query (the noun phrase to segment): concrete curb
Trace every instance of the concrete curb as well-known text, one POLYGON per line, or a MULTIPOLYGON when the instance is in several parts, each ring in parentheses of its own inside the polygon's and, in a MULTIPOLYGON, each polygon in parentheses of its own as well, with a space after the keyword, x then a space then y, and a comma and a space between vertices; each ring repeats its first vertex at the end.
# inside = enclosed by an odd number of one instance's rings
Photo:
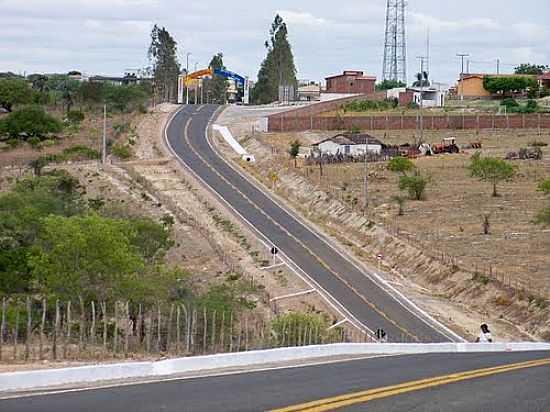
POLYGON ((140 378, 149 378, 200 371, 218 370, 225 368, 254 366, 282 362, 312 360, 336 356, 391 354, 457 353, 476 352, 508 352, 531 351, 550 351, 550 343, 498 343, 486 344, 464 343, 409 344, 391 343, 385 344, 371 343, 342 343, 329 345, 318 345, 253 351, 171 359, 154 362, 137 362, 102 365, 95 365, 69 368, 0 373, 0 392, 29 390, 54 386, 140 378))

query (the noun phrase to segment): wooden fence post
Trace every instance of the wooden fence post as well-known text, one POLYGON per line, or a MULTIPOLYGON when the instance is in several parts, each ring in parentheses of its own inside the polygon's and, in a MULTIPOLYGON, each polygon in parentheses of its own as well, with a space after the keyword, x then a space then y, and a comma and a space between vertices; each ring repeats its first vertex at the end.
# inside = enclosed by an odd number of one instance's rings
POLYGON ((138 344, 140 349, 144 348, 143 347, 143 328, 144 324, 143 319, 143 311, 141 302, 138 306, 137 325, 136 324, 137 334, 138 344))
POLYGON ((212 349, 211 349, 213 353, 216 353, 216 340, 215 342, 216 334, 216 310, 213 311, 212 320, 212 330, 211 343, 212 349))
POLYGON ((230 353, 233 352, 233 311, 231 311, 230 314, 229 336, 229 351, 230 353))
POLYGON ((28 361, 30 356, 30 349, 32 337, 32 307, 31 300, 30 296, 27 296, 26 299, 27 324, 26 331, 25 348, 25 352, 24 357, 25 361, 28 361))
POLYGON ((162 318, 160 302, 158 302, 157 305, 157 352, 161 352, 162 348, 161 343, 162 345, 162 334, 161 336, 162 330, 162 318))
POLYGON ((206 353, 207 335, 207 331, 208 321, 207 316, 206 307, 203 307, 203 322, 204 320, 203 329, 203 344, 202 353, 204 354, 206 353))
POLYGON ((57 360, 58 356, 57 351, 57 343, 59 334, 60 322, 60 310, 59 301, 57 298, 55 305, 55 320, 54 333, 52 347, 52 355, 54 360, 57 360))
POLYGON ((0 362, 2 359, 2 352, 4 344, 5 333, 6 327, 6 318, 7 306, 7 302, 5 297, 3 297, 2 300, 2 311, 0 327, 0 362))
POLYGON ((152 316, 150 311, 148 311, 145 320, 145 349, 147 353, 151 353, 151 338, 152 316))
POLYGON ((39 360, 43 360, 44 356, 43 355, 43 351, 44 335, 46 318, 47 304, 45 297, 42 301, 42 314, 40 327, 39 344, 39 360))
POLYGON ((81 355, 81 351, 85 348, 85 341, 84 343, 85 335, 85 307, 83 297, 79 294, 80 312, 79 333, 79 356, 81 355))
POLYGON ((13 341, 14 345, 13 352, 13 359, 17 361, 17 351, 18 337, 19 315, 20 317, 19 309, 16 305, 16 316, 14 330, 13 341))
POLYGON ((66 314, 66 320, 65 318, 66 326, 66 334, 64 339, 63 352, 63 359, 67 359, 68 349, 68 345, 70 345, 71 333, 71 303, 70 299, 67 303, 66 314))
POLYGON ((105 301, 103 301, 99 304, 101 305, 103 321, 103 353, 105 354, 107 350, 107 337, 108 339, 107 329, 108 325, 107 320, 107 306, 105 301))
POLYGON ((224 351, 225 353, 224 337, 225 339, 225 311, 222 311, 221 329, 220 332, 220 344, 222 354, 224 351))
POLYGON ((170 350, 170 346, 173 336, 172 328, 173 328, 174 305, 173 302, 170 308, 169 316, 167 328, 167 335, 166 350, 168 354, 170 350))
POLYGON ((245 351, 248 351, 249 349, 249 339, 248 322, 248 316, 249 315, 245 314, 245 351))
POLYGON ((90 342, 92 346, 92 351, 94 350, 96 342, 96 312, 95 305, 94 301, 91 301, 91 318, 92 320, 90 330, 90 342))
POLYGON ((180 337, 181 339, 180 332, 180 315, 181 309, 179 304, 176 308, 176 345, 175 350, 177 355, 181 354, 180 353, 180 337))
POLYGON ((118 350, 118 319, 119 315, 118 310, 118 301, 114 301, 114 322, 113 343, 113 353, 116 354, 118 350))
POLYGON ((132 331, 132 321, 130 317, 130 312, 129 301, 126 301, 125 310, 126 317, 125 334, 124 349, 124 353, 125 359, 128 355, 129 351, 129 338, 130 334, 132 331))

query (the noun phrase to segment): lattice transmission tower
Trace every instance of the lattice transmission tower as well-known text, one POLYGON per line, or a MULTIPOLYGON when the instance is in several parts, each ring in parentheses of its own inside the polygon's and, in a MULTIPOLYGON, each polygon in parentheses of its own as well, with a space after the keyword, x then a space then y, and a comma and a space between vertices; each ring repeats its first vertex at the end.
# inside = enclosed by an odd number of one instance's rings
POLYGON ((406 22, 406 8, 407 2, 404 0, 387 0, 386 22, 385 41, 383 69, 383 80, 392 80, 401 81, 407 84, 407 72, 406 33, 405 20, 406 22))

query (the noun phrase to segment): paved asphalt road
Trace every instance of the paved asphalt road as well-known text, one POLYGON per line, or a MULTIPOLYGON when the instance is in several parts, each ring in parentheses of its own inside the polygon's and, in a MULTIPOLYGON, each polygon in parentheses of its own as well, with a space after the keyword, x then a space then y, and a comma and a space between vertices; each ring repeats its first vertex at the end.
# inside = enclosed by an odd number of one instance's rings
MULTIPOLYGON (((208 377, 45 395, 0 401, 0 412, 214 412, 218 411, 227 412, 263 411, 344 394, 460 372, 521 362, 529 360, 549 358, 549 352, 525 352, 521 353, 481 354, 476 353, 413 355, 365 359, 322 365, 254 372, 223 376, 208 377)), ((372 401, 351 407, 344 410, 391 411, 526 411, 541 412, 550 410, 550 366, 546 365, 469 380, 372 401)))
POLYGON ((388 334, 390 341, 423 342, 438 342, 454 340, 452 336, 429 324, 406 308, 326 242, 317 236, 313 232, 276 204, 267 196, 225 163, 212 149, 205 136, 205 129, 219 107, 211 105, 203 106, 186 106, 177 114, 167 128, 167 137, 170 145, 180 159, 231 205, 257 229, 275 244, 306 273, 315 280, 362 323, 372 330, 383 328, 388 334))

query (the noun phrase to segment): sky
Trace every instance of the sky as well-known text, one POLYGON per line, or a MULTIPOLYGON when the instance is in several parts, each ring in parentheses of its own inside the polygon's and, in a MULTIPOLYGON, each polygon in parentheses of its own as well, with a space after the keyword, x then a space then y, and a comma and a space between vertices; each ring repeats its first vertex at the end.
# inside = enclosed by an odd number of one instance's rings
MULTIPOLYGON (((222 51, 227 68, 254 79, 265 53, 264 43, 275 14, 280 13, 287 23, 299 78, 317 81, 347 69, 361 70, 381 78, 382 70, 386 0, 346 0, 342 2, 321 0, 243 0, 239 1, 153 0, 0 0, 0 71, 12 71, 20 73, 82 71, 88 74, 120 75, 126 70, 148 66, 147 54, 150 32, 155 23, 166 28, 177 41, 180 60, 184 68, 188 51, 190 69, 206 67, 213 54, 222 51)), ((526 62, 550 65, 550 1, 546 0, 468 0, 452 1, 430 0, 409 0, 407 9, 408 65, 409 80, 420 68, 418 57, 426 55, 426 41, 428 29, 430 33, 430 77, 435 81, 454 84, 460 71, 460 61, 456 53, 470 53, 470 72, 496 72, 496 59, 501 59, 501 72, 512 72, 515 65, 526 62)))

